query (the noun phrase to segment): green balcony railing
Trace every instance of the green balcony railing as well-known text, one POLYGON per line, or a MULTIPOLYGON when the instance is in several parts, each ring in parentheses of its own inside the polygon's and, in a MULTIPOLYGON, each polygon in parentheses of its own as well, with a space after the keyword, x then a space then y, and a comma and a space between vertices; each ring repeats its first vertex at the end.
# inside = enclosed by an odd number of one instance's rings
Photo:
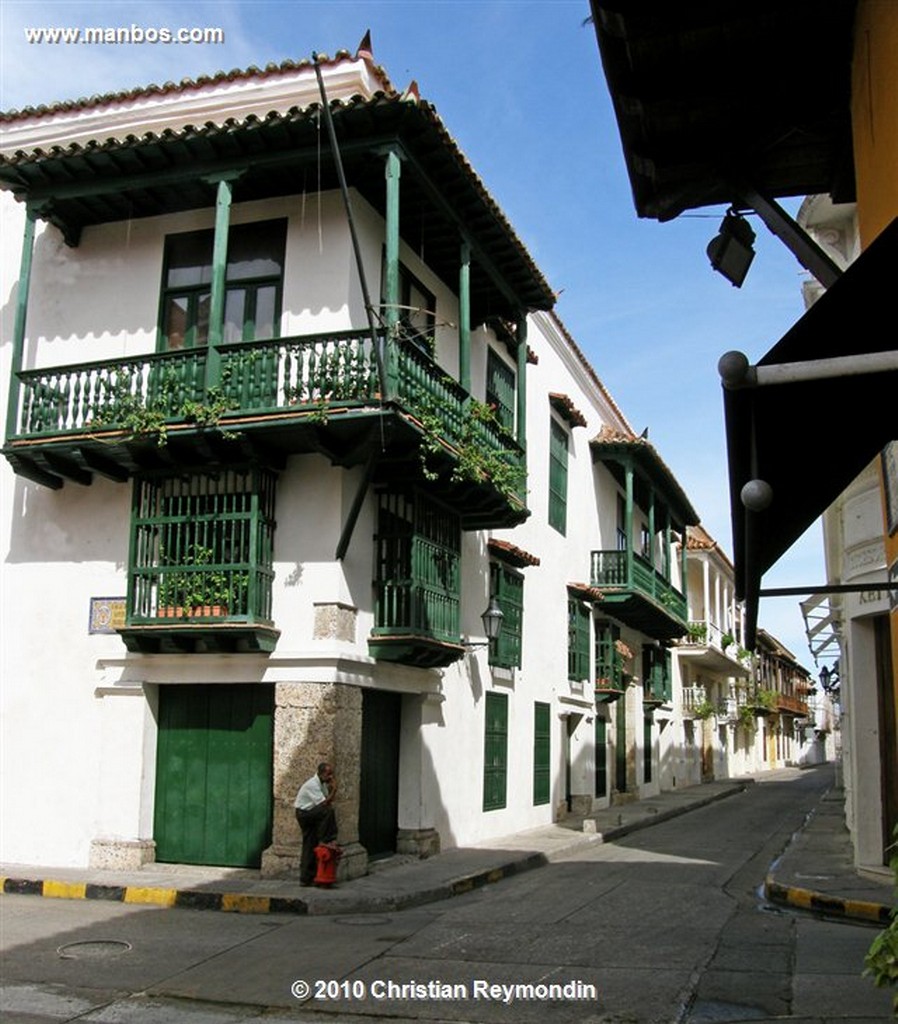
POLYGON ((127 427, 138 410, 157 413, 164 419, 176 419, 186 402, 201 401, 204 394, 205 350, 195 349, 19 372, 20 403, 18 436, 50 435, 127 427))
MULTIPOLYGON (((13 437, 31 440, 108 431, 151 432, 189 419, 203 402, 225 409, 227 417, 371 404, 383 398, 374 343, 369 333, 354 331, 217 345, 220 367, 218 381, 207 381, 207 348, 198 348, 18 372, 11 399, 18 409, 17 428, 13 437)), ((525 460, 521 446, 498 424, 470 414, 470 395, 420 347, 400 337, 385 347, 385 370, 394 391, 389 397, 427 429, 438 423, 439 436, 454 448, 490 453, 519 476, 518 496, 522 498, 525 460)))
POLYGON ((608 588, 632 591, 650 599, 667 610, 671 615, 685 622, 687 617, 687 604, 685 596, 643 557, 634 553, 632 557, 632 572, 627 551, 609 550, 592 551, 591 572, 591 584, 599 589, 608 588))

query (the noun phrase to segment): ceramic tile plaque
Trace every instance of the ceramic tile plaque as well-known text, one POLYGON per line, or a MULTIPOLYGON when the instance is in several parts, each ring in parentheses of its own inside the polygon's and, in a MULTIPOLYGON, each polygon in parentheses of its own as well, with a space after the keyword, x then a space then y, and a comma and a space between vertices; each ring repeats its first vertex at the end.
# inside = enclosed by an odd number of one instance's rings
POLYGON ((117 628, 124 627, 125 619, 126 597, 96 597, 90 599, 89 634, 113 634, 117 628))

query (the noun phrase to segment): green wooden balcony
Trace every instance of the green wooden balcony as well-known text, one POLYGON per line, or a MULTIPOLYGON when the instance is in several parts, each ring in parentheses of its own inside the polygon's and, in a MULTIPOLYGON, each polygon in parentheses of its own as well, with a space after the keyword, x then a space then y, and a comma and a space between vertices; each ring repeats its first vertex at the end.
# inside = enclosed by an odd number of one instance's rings
POLYGON ((525 518, 525 454, 516 441, 421 348, 400 337, 383 346, 386 393, 381 383, 373 341, 367 332, 345 332, 231 344, 22 371, 15 376, 16 427, 3 451, 17 473, 57 489, 67 479, 88 485, 95 472, 122 481, 139 471, 247 460, 262 451, 283 458, 290 454, 320 452, 340 466, 360 465, 376 453, 378 481, 426 480, 430 491, 461 512, 465 529, 516 524, 525 518))
POLYGON ((376 573, 374 581, 375 618, 368 649, 378 659, 425 667, 442 667, 459 659, 466 653, 460 637, 460 581, 461 535, 459 517, 432 500, 421 491, 385 490, 378 495, 379 511, 375 547, 376 573))
POLYGON ((600 550, 591 552, 591 584, 603 592, 601 606, 608 614, 651 637, 661 640, 672 640, 687 632, 687 605, 685 596, 641 555, 623 550, 600 550))
POLYGON ((272 597, 276 483, 275 475, 254 465, 189 475, 149 474, 136 481, 132 498, 131 529, 125 626, 118 630, 129 650, 145 653, 266 652, 273 650, 279 634, 272 617, 272 597))

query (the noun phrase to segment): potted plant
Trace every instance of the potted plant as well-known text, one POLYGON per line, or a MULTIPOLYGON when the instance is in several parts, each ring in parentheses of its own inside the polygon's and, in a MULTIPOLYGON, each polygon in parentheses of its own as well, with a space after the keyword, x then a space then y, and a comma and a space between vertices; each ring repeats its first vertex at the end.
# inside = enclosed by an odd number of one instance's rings
POLYGON ((182 617, 187 616, 220 617, 227 616, 237 594, 244 590, 248 582, 248 574, 231 572, 213 567, 214 549, 196 544, 188 546, 185 557, 175 566, 164 567, 160 576, 157 594, 157 616, 162 617, 182 617))
POLYGON ((700 644, 706 641, 708 633, 708 628, 706 623, 702 622, 692 622, 687 626, 688 634, 688 642, 694 644, 700 644))

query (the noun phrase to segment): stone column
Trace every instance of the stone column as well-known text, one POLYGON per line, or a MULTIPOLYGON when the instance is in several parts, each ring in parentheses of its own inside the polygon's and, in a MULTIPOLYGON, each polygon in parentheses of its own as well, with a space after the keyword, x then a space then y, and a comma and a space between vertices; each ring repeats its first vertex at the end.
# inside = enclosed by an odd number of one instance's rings
POLYGON ((297 790, 316 770, 319 763, 325 760, 333 765, 339 788, 335 808, 343 853, 338 874, 341 879, 358 877, 367 873, 367 853, 358 840, 362 706, 361 689, 338 683, 278 683, 275 689, 274 750, 274 802, 272 844, 262 855, 262 874, 267 877, 299 872, 301 834, 295 818, 293 803, 297 790))

